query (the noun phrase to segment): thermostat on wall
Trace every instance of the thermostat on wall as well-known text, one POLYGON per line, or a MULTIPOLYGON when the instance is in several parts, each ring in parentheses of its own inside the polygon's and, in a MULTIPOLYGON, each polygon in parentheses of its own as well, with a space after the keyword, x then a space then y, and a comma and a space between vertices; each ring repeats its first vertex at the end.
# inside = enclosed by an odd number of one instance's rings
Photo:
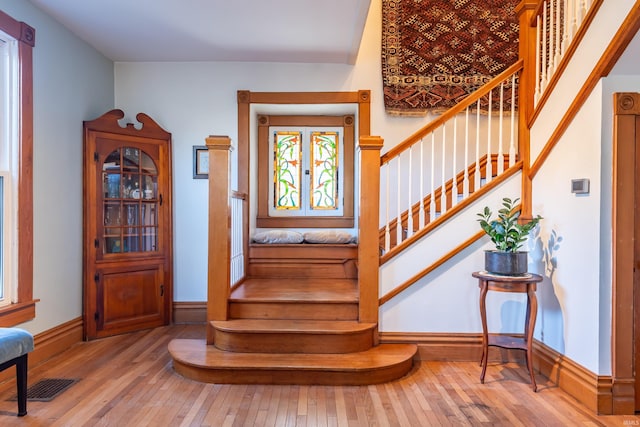
POLYGON ((589 179, 585 178, 581 179, 572 179, 571 182, 571 192, 575 194, 588 194, 589 192, 589 179))

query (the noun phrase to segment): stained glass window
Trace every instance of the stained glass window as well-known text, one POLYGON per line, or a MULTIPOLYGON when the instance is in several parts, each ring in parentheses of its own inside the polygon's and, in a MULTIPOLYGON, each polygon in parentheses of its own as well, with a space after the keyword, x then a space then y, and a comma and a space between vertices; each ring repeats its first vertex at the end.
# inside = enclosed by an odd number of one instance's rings
POLYGON ((276 131, 274 135, 275 140, 274 149, 274 205, 277 210, 298 210, 301 208, 302 152, 302 135, 300 132, 276 131))
POLYGON ((311 145, 311 189, 310 205, 311 209, 337 209, 338 185, 337 175, 338 171, 338 132, 323 132, 315 131, 310 133, 311 145))
POLYGON ((339 196, 342 192, 342 183, 339 174, 339 164, 341 160, 342 130, 335 127, 272 127, 270 131, 271 136, 270 147, 273 162, 271 172, 273 190, 270 194, 271 205, 269 209, 270 214, 276 216, 342 216, 342 202, 339 196))

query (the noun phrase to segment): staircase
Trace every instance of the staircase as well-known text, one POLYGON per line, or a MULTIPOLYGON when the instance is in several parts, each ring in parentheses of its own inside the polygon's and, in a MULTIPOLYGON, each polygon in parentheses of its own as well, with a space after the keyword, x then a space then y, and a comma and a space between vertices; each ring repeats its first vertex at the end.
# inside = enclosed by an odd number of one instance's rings
POLYGON ((204 339, 183 339, 171 341, 169 348, 175 370, 185 377, 212 383, 358 385, 381 383, 403 377, 410 369, 418 347, 407 344, 377 344, 377 324, 358 321, 357 245, 318 245, 314 244, 278 245, 253 245, 249 249, 248 278, 231 292, 229 300, 229 320, 209 322, 213 334, 213 345, 208 345, 204 339))

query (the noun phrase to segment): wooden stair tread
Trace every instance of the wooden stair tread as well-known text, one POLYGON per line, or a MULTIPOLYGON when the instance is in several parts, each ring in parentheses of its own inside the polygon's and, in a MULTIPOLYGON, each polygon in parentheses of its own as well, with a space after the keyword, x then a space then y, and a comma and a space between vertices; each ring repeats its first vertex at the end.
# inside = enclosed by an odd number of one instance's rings
POLYGON ((232 291, 229 302, 320 302, 341 303, 358 301, 357 280, 353 279, 289 278, 285 279, 277 278, 250 278, 232 291))
POLYGON ((233 370, 255 369, 262 370, 298 370, 347 371, 354 372, 380 369, 405 362, 412 359, 417 350, 417 346, 413 344, 382 344, 365 351, 345 354, 312 354, 246 353, 229 352, 220 350, 211 345, 207 345, 204 339, 174 339, 169 344, 169 351, 175 362, 205 369, 214 369, 223 368, 233 370))
POLYGON ((223 331, 232 332, 257 333, 302 333, 325 334, 352 333, 369 330, 375 327, 376 323, 362 323, 355 321, 310 320, 266 319, 237 319, 226 321, 212 321, 213 328, 223 331))

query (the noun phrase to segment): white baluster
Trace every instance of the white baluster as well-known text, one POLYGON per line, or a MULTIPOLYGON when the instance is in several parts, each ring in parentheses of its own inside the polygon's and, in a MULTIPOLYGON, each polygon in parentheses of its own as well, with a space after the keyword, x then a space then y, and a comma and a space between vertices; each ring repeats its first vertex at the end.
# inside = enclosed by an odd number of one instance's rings
POLYGON ((402 192, 401 181, 401 155, 398 155, 397 160, 397 177, 396 200, 397 215, 396 222, 396 245, 399 245, 403 240, 403 234, 401 216, 401 196, 402 192))
POLYGON ((554 46, 555 39, 554 34, 555 29, 554 26, 554 14, 555 4, 554 0, 549 0, 549 17, 548 30, 549 28, 548 38, 549 52, 548 50, 549 62, 549 69, 546 77, 550 80, 552 76, 555 71, 555 67, 554 46))
POLYGON ((485 169, 486 171, 485 175, 486 183, 491 183, 493 173, 492 168, 492 160, 491 156, 492 150, 492 125, 491 127, 492 121, 492 89, 488 94, 488 100, 487 123, 487 150, 486 165, 485 169))
POLYGON ((431 133, 431 157, 430 161, 431 165, 430 187, 430 221, 433 221, 435 218, 436 207, 435 194, 435 134, 433 130, 431 133))
POLYGON ((516 74, 512 75, 511 84, 511 101, 510 134, 509 157, 509 167, 512 167, 515 163, 516 151, 515 130, 516 116, 515 105, 516 101, 515 97, 516 85, 516 74))
POLYGON ((572 0, 563 0, 564 9, 563 10, 563 27, 562 56, 567 50, 572 37, 570 29, 570 24, 571 20, 570 15, 571 15, 570 6, 572 0))
POLYGON ((560 44, 561 34, 561 18, 560 20, 561 11, 560 0, 554 0, 555 4, 556 15, 555 32, 556 37, 554 47, 555 45, 555 57, 554 61, 555 63, 555 67, 558 67, 561 57, 561 48, 560 44))
POLYGON ((504 164, 503 141, 503 120, 504 112, 503 108, 504 94, 504 82, 501 82, 500 87, 500 94, 499 117, 499 125, 498 148, 497 167, 498 175, 503 173, 504 169, 504 164))
POLYGON ((453 140, 452 163, 452 177, 451 200, 451 207, 455 206, 457 202, 458 193, 457 182, 457 168, 456 170, 457 158, 457 114, 453 119, 453 140))
POLYGON ((476 136, 475 145, 476 151, 475 155, 476 161, 475 167, 474 182, 474 191, 478 191, 480 189, 481 183, 480 149, 480 99, 478 99, 476 106, 476 136))
POLYGON ((544 93, 545 89, 546 89, 548 64, 547 59, 547 3, 546 0, 543 4, 543 15, 542 38, 542 54, 541 58, 542 64, 541 89, 541 93, 544 93))
POLYGON ((535 84, 534 101, 534 105, 536 105, 541 95, 541 85, 540 83, 542 78, 541 71, 541 46, 543 42, 541 38, 541 27, 540 16, 537 16, 536 21, 536 47, 535 84))
POLYGON ((385 170, 386 178, 385 176, 386 184, 385 211, 385 253, 388 253, 390 249, 390 226, 389 228, 390 220, 389 214, 390 198, 390 174, 391 170, 389 162, 386 162, 384 170, 385 170))
POLYGON ((465 110, 465 137, 464 160, 464 165, 463 192, 463 198, 466 199, 469 195, 469 106, 465 110))
POLYGON ((576 28, 580 27, 586 14, 586 5, 584 0, 578 0, 577 6, 576 17, 576 28))
POLYGON ((441 168, 441 183, 440 214, 442 215, 446 212, 447 208, 446 199, 446 177, 445 173, 446 155, 446 124, 442 124, 442 156, 440 168, 441 168))
POLYGON ((571 8, 572 6, 571 21, 571 32, 572 38, 576 33, 581 21, 579 17, 578 18, 580 6, 580 0, 568 0, 572 3, 571 8))
POLYGON ((425 199, 424 190, 424 137, 420 141, 420 162, 419 160, 420 168, 420 176, 419 197, 420 201, 419 212, 419 229, 425 228, 425 212, 424 197, 425 199))
POLYGON ((412 198, 412 192, 413 176, 412 172, 413 154, 413 149, 414 145, 409 146, 409 157, 408 180, 408 186, 407 203, 408 207, 407 212, 407 233, 406 238, 412 237, 413 232, 413 221, 412 198))

